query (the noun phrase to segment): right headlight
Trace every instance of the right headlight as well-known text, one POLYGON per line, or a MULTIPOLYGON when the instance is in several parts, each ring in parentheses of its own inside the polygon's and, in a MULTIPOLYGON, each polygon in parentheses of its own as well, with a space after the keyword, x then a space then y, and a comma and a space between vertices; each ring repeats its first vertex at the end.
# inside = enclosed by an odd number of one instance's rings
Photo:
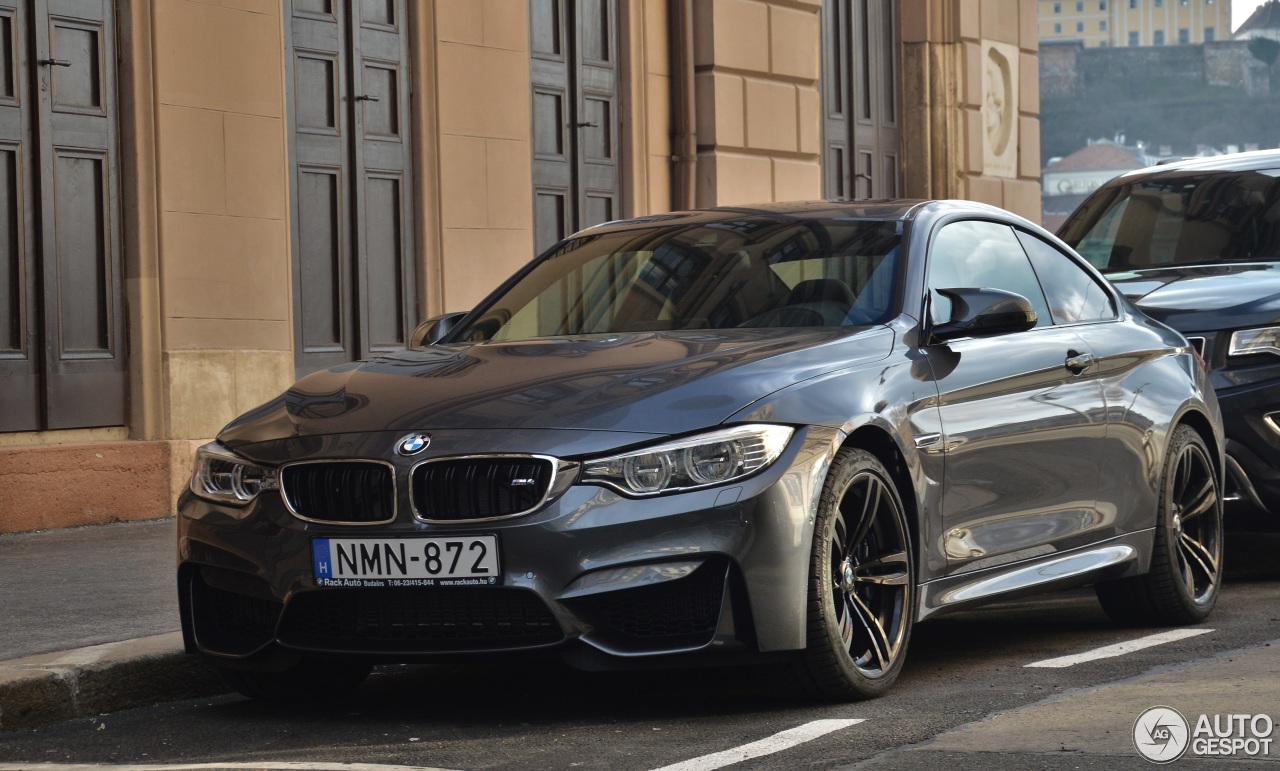
POLYGON ((277 470, 251 463, 235 455, 215 442, 203 446, 197 449, 190 486, 191 491, 199 496, 213 501, 237 506, 247 504, 263 491, 279 489, 277 470))
POLYGON ((1262 328, 1236 331, 1232 335, 1228 352, 1228 356, 1242 356, 1266 353, 1280 355, 1280 327, 1262 328))
POLYGON ((766 467, 777 459, 795 431, 787 426, 754 424, 723 429, 631 452, 585 462, 581 478, 583 482, 608 485, 628 495, 648 496, 721 485, 747 476, 766 467))

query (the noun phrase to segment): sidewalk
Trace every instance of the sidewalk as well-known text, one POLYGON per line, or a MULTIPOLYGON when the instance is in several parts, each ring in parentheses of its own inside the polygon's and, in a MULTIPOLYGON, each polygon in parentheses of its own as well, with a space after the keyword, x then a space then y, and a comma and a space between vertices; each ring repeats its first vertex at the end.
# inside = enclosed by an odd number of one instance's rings
POLYGON ((0 683, 0 733, 53 721, 145 704, 207 695, 224 691, 218 678, 204 663, 182 652, 175 582, 175 522, 168 520, 113 524, 42 532, 0 535, 0 683))

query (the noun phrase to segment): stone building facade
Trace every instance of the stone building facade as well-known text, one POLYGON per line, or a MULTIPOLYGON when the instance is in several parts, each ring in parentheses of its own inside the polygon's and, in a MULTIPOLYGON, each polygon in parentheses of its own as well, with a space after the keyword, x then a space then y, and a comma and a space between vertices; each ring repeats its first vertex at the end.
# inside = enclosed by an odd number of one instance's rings
POLYGON ((303 372, 403 347, 416 324, 434 314, 467 308, 554 238, 602 220, 693 207, 844 196, 968 197, 1039 217, 1037 0, 617 0, 0 0, 0 136, 0 477, 0 532, 166 516, 188 476, 191 451, 233 416, 272 397, 303 372))

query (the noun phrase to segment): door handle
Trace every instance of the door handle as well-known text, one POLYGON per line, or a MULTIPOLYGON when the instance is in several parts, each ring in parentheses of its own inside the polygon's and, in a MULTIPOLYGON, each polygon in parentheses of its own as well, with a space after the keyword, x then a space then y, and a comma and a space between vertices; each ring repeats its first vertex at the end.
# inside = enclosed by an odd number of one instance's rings
POLYGON ((376 102, 380 101, 380 97, 375 95, 359 95, 354 97, 354 101, 361 101, 376 102))
POLYGON ((599 124, 595 122, 579 122, 574 125, 579 128, 592 127, 598 127, 599 124))
POLYGON ((1090 353, 1080 353, 1073 350, 1068 352, 1068 357, 1065 362, 1065 367, 1076 375, 1081 374, 1090 368, 1096 361, 1095 357, 1090 353))
POLYGON ((72 61, 64 59, 48 58, 50 59, 43 59, 38 61, 39 65, 48 66, 68 67, 72 66, 72 61))

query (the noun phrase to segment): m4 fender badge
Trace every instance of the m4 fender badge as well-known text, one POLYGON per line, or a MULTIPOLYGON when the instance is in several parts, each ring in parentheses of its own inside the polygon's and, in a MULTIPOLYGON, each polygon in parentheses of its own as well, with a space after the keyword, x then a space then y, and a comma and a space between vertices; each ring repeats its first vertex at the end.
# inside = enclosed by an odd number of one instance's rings
POLYGON ((402 456, 410 456, 415 455, 423 451, 430 445, 431 439, 429 435, 420 433, 406 435, 396 444, 395 451, 402 456))

